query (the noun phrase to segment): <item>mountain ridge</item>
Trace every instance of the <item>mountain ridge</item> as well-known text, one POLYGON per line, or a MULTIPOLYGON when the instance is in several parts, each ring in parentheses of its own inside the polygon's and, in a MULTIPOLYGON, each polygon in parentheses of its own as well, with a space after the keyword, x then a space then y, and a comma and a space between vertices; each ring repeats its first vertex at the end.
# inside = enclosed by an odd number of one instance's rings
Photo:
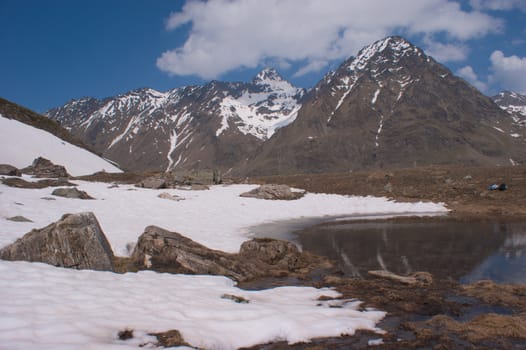
POLYGON ((204 85, 178 88, 163 93, 147 88, 134 90, 118 96, 100 100, 87 98, 76 100, 46 113, 50 118, 57 120, 110 159, 118 159, 125 168, 137 170, 160 170, 212 168, 241 175, 266 173, 344 171, 359 168, 403 166, 436 163, 494 164, 523 163, 526 159, 520 147, 524 139, 524 132, 514 116, 506 113, 490 99, 402 37, 393 36, 376 41, 342 63, 338 69, 327 74, 313 89, 307 90, 295 87, 284 79, 275 69, 265 68, 249 82, 230 82, 212 81, 204 85))

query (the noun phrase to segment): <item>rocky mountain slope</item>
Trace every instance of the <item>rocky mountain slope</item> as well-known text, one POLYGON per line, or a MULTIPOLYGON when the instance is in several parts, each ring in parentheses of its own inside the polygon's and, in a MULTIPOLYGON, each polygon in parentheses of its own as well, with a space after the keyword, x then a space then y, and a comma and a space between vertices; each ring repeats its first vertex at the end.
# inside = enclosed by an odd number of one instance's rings
POLYGON ((328 74, 309 93, 286 82, 274 69, 265 69, 249 83, 230 83, 213 81, 205 85, 180 88, 164 92, 142 89, 102 100, 87 98, 72 101, 62 107, 48 111, 47 116, 58 121, 75 135, 125 168, 134 170, 217 169, 239 175, 254 175, 305 172, 328 172, 387 167, 402 167, 435 164, 489 165, 517 164, 526 162, 525 133, 517 114, 510 116, 494 102, 413 45, 401 37, 388 37, 362 49, 356 57, 350 57, 335 71, 328 74))
POLYGON ((504 110, 511 114, 515 122, 521 125, 526 125, 526 95, 522 95, 518 93, 508 91, 504 91, 496 95, 491 98, 504 110))
POLYGON ((524 132, 513 120, 492 101, 463 80, 453 75, 448 69, 401 37, 388 37, 362 49, 356 57, 351 57, 336 70, 325 77, 306 98, 295 122, 279 130, 261 149, 244 170, 248 175, 264 174, 348 171, 371 168, 416 166, 433 164, 492 165, 515 164, 526 160, 524 132))
POLYGON ((299 102, 305 93, 303 89, 296 88, 286 81, 274 69, 264 69, 250 83, 230 83, 213 81, 203 86, 192 86, 161 92, 150 89, 142 89, 102 100, 87 98, 72 101, 61 107, 49 111, 45 114, 58 122, 110 159, 117 161, 125 168, 137 170, 169 170, 177 167, 186 169, 209 168, 227 169, 236 166, 254 152, 259 145, 272 136, 275 130, 294 121, 300 106, 299 102))

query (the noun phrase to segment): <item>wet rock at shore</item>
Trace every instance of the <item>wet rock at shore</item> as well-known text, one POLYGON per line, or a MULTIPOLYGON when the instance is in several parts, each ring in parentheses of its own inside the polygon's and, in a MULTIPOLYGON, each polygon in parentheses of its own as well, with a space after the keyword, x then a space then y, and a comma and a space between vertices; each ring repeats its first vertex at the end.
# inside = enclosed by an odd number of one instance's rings
POLYGON ((230 277, 237 281, 247 281, 266 276, 278 276, 291 275, 295 273, 302 273, 323 263, 323 258, 312 256, 306 253, 301 253, 296 246, 289 242, 269 239, 254 239, 242 244, 239 254, 232 254, 210 249, 176 232, 171 232, 155 226, 149 226, 139 238, 131 257, 132 264, 140 270, 147 269, 163 272, 194 274, 203 274, 222 275, 230 277))
POLYGON ((88 269, 108 271, 114 271, 113 261, 114 257, 111 247, 94 214, 89 212, 74 214, 66 214, 60 220, 41 229, 34 229, 10 245, 0 250, 0 260, 41 262, 56 266, 80 269, 88 269))
POLYGON ((33 162, 31 166, 22 169, 22 172, 26 174, 33 175, 40 178, 54 178, 71 177, 67 172, 65 167, 61 165, 57 165, 53 163, 49 160, 42 157, 37 157, 33 162))
POLYGON ((409 276, 401 276, 388 271, 382 270, 375 270, 371 271, 368 271, 368 275, 372 277, 390 280, 395 282, 412 286, 417 285, 426 286, 424 285, 429 285, 433 283, 433 278, 431 274, 427 272, 416 272, 409 276))
POLYGON ((292 191, 290 187, 286 185, 265 184, 259 187, 248 192, 243 193, 239 196, 244 197, 261 199, 274 200, 293 200, 298 199, 304 196, 304 192, 296 192, 292 191))
POLYGON ((21 171, 17 168, 11 165, 7 164, 0 164, 0 175, 11 176, 15 176, 19 177, 22 175, 21 171))

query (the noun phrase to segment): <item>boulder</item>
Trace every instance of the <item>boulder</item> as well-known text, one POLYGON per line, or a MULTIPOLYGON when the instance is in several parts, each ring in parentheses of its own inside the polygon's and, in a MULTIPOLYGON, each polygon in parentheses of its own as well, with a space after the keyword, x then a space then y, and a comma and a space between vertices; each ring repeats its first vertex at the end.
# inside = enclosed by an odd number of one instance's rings
POLYGON ((131 257, 132 264, 139 270, 149 269, 162 272, 193 274, 207 274, 227 276, 237 281, 247 281, 262 277, 273 277, 303 273, 307 269, 322 265, 321 258, 312 256, 306 253, 301 253, 293 243, 270 239, 254 239, 242 244, 239 254, 232 254, 210 249, 176 232, 171 232, 155 226, 149 226, 139 238, 131 257))
POLYGON ((17 260, 46 263, 56 266, 80 269, 88 269, 108 271, 114 271, 113 261, 114 257, 111 247, 98 222, 92 212, 73 214, 66 214, 60 220, 41 229, 34 229, 10 245, 0 250, 0 258, 6 260, 17 261, 17 260))
POLYGON ((94 199, 94 198, 90 196, 84 191, 78 190, 77 188, 73 187, 71 188, 59 188, 55 189, 52 193, 52 195, 57 196, 68 198, 81 199, 94 199))
POLYGON ((167 185, 166 180, 160 177, 148 177, 141 181, 137 186, 139 187, 153 189, 162 189, 167 188, 167 185))
POLYGON ((243 193, 239 196, 244 197, 261 199, 276 200, 294 200, 303 197, 304 192, 293 192, 290 187, 286 185, 264 184, 259 187, 248 192, 243 193))
POLYGON ((6 164, 0 164, 0 175, 11 176, 15 176, 19 177, 22 175, 21 171, 17 168, 13 166, 6 164))
POLYGON ((52 178, 71 177, 67 172, 65 167, 60 165, 55 165, 49 160, 42 157, 38 157, 33 161, 32 165, 28 167, 23 169, 22 172, 41 178, 52 178))
POLYGON ((138 240, 131 257, 133 264, 139 269, 150 269, 162 272, 193 274, 202 274, 223 275, 231 277, 237 280, 242 279, 241 269, 234 255, 210 249, 176 232, 171 232, 155 226, 148 226, 138 240))

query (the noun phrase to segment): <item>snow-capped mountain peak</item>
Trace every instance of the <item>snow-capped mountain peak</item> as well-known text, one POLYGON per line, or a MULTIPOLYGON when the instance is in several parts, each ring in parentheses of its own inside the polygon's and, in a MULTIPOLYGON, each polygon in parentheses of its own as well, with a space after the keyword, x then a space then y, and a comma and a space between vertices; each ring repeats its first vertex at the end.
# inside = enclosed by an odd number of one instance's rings
POLYGON ((376 42, 363 48, 354 59, 353 58, 348 66, 349 71, 361 70, 365 69, 369 62, 379 54, 383 53, 379 59, 374 62, 380 63, 388 57, 390 59, 395 63, 399 60, 400 57, 411 54, 422 55, 422 51, 403 38, 398 36, 390 36, 376 42), (391 51, 388 53, 385 51, 387 50, 391 51))
POLYGON ((255 84, 261 84, 265 85, 275 81, 283 81, 284 79, 274 68, 268 67, 266 68, 265 68, 257 74, 254 78, 252 82, 255 84))

